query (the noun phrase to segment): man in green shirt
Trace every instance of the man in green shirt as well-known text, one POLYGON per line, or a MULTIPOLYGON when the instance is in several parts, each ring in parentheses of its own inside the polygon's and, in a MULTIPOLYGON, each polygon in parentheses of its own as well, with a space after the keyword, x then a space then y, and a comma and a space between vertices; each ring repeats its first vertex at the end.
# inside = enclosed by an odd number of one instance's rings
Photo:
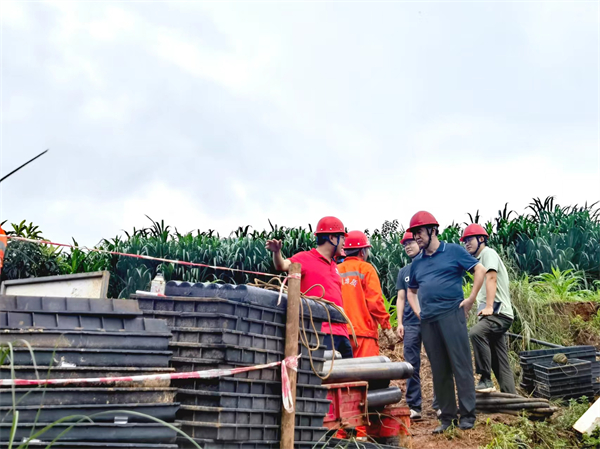
POLYGON ((510 296, 508 274, 505 266, 497 252, 491 248, 487 246, 488 234, 483 227, 478 224, 471 224, 465 230, 461 239, 467 251, 479 260, 486 270, 485 281, 476 299, 477 305, 478 323, 471 328, 469 335, 473 348, 475 358, 476 372, 481 377, 475 388, 476 392, 487 393, 495 391, 495 386, 491 379, 491 374, 493 370, 502 392, 516 394, 514 376, 509 364, 506 333, 512 325, 514 317, 510 296))

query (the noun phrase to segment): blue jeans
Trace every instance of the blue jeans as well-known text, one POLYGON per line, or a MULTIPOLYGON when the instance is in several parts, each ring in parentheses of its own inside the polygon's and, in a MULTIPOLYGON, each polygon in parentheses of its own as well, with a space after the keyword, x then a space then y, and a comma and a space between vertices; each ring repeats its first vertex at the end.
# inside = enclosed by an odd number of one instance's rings
MULTIPOLYGON (((333 335, 335 350, 339 352, 344 359, 349 358, 353 358, 353 353, 351 345, 349 338, 342 335, 333 335)), ((324 343, 327 350, 332 350, 331 345, 331 337, 328 333, 324 338, 324 343)))
MULTIPOLYGON (((406 325, 404 328, 404 345, 403 349, 405 361, 411 364, 414 369, 414 373, 412 377, 407 380, 406 387, 406 401, 410 409, 415 410, 420 412, 422 407, 422 399, 420 373, 422 338, 420 325, 406 325)), ((438 409, 437 401, 434 394, 433 403, 434 410, 438 409)))

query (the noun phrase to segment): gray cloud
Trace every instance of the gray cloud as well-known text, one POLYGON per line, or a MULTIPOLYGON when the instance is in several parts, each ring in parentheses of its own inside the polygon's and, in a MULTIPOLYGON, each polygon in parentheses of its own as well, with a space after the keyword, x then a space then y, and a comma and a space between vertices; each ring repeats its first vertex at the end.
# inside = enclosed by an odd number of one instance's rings
POLYGON ((583 202, 600 198, 597 129, 597 30, 595 5, 457 4, 317 4, 61 3, 12 3, 4 19, 2 173, 49 146, 52 152, 2 185, 1 218, 34 220, 50 235, 65 240, 72 235, 88 243, 145 222, 144 213, 185 228, 219 228, 224 232, 246 223, 263 228, 268 218, 285 225, 307 224, 330 212, 343 216, 351 228, 373 228, 389 217, 406 221, 415 210, 428 207, 451 221, 479 208, 491 213, 510 200, 518 210, 534 195, 559 194, 559 200, 583 202), (465 186, 489 177, 504 180, 495 192, 478 191, 465 200, 465 186), (582 188, 549 183, 544 172, 578 180, 582 188))

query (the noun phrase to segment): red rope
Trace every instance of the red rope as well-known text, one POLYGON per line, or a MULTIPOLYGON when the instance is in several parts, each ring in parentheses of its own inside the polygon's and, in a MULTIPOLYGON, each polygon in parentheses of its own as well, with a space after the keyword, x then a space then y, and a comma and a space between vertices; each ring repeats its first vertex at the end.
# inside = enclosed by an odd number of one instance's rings
POLYGON ((239 272, 244 273, 264 276, 288 278, 287 276, 240 269, 217 266, 199 263, 168 259, 137 254, 124 253, 115 251, 104 250, 95 248, 81 247, 69 244, 56 243, 46 240, 37 240, 14 236, 6 236, 10 239, 27 242, 74 249, 84 249, 88 251, 135 258, 183 265, 187 266, 208 268, 218 270, 239 272))

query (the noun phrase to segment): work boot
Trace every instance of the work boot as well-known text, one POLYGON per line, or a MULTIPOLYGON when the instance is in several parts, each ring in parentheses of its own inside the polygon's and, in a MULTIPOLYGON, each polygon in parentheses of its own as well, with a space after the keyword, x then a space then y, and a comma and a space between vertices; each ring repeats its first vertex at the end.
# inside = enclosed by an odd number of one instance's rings
POLYGON ((470 419, 461 419, 458 427, 462 430, 469 430, 473 428, 474 426, 474 420, 470 419))
POLYGON ((410 419, 413 420, 419 420, 422 418, 421 411, 416 410, 414 409, 410 409, 410 419))
POLYGON ((496 391, 495 385, 494 384, 492 380, 488 378, 485 378, 482 376, 477 384, 474 390, 478 393, 490 393, 496 391))
POLYGON ((443 422, 431 432, 434 434, 441 434, 447 430, 455 425, 455 421, 449 423, 445 423, 443 422))

